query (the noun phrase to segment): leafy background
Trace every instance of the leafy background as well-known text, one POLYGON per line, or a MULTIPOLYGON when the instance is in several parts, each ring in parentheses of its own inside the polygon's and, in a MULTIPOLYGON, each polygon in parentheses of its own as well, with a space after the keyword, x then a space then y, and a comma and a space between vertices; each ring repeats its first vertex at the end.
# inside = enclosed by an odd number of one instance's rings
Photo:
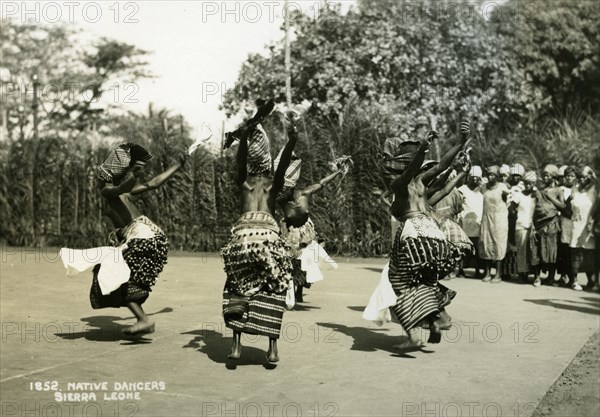
MULTIPOLYGON (((471 2, 400 2, 393 0, 363 0, 344 16, 332 5, 316 19, 297 13, 291 17, 291 67, 293 102, 309 101, 312 105, 300 127, 301 140, 296 150, 303 160, 301 186, 316 182, 328 173, 327 161, 345 154, 353 156, 355 167, 342 183, 336 182, 315 197, 311 210, 318 231, 330 252, 358 256, 380 256, 390 250, 390 217, 378 199, 384 187, 380 173, 380 154, 384 140, 391 136, 419 138, 435 119, 442 138, 433 151, 438 154, 454 143, 461 118, 472 119, 474 158, 481 165, 519 162, 535 171, 547 163, 600 167, 600 8, 595 1, 556 1, 545 3, 524 3, 510 0, 484 19, 471 2)), ((84 247, 103 244, 111 225, 102 217, 103 204, 97 192, 93 171, 116 142, 127 140, 145 145, 158 157, 149 168, 148 177, 163 170, 193 141, 186 119, 154 103, 142 114, 127 112, 117 106, 99 107, 94 102, 108 93, 114 80, 131 81, 152 75, 144 59, 148 52, 118 41, 102 38, 83 44, 75 27, 9 23, 2 28, 2 97, 0 109, 5 123, 0 148, 1 175, 0 180, 0 239, 12 245, 43 245, 84 247), (33 130, 33 107, 12 90, 16 84, 30 91, 34 72, 46 84, 55 86, 55 100, 44 100, 37 109, 39 132, 33 130)), ((140 205, 167 233, 175 250, 216 251, 227 241, 229 229, 239 213, 239 198, 234 180, 235 148, 227 151, 198 150, 189 166, 158 191, 142 197, 140 205)), ((285 102, 284 40, 270 44, 266 55, 250 54, 240 69, 237 86, 226 93, 223 108, 228 115, 243 113, 259 97, 285 102)), ((274 154, 285 142, 280 121, 274 116, 266 124, 274 154)))

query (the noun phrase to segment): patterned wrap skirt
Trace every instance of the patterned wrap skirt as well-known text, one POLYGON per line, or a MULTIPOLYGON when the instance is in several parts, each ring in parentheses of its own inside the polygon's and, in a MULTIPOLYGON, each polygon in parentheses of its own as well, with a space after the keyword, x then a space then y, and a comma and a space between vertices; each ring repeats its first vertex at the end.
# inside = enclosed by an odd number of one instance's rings
POLYGON ((226 326, 236 331, 267 336, 274 338, 279 338, 285 305, 285 296, 293 270, 292 260, 289 254, 290 248, 280 236, 278 224, 268 212, 249 212, 242 215, 232 229, 232 236, 229 242, 222 250, 225 271, 227 276, 224 290, 222 307, 226 326))
POLYGON ((443 278, 452 271, 461 258, 461 250, 450 242, 443 238, 443 234, 427 232, 435 229, 439 232, 437 224, 430 218, 426 216, 419 216, 408 220, 397 230, 389 267, 389 280, 397 297, 397 303, 392 308, 395 315, 405 331, 408 331, 433 314, 437 314, 448 305, 457 293, 439 284, 438 280, 443 278), (409 222, 421 223, 421 227, 416 227, 417 235, 403 236, 403 230, 409 222))
POLYGON ((302 262, 298 257, 300 256, 302 249, 306 248, 311 243, 316 240, 317 237, 313 222, 309 217, 305 224, 299 227, 288 226, 283 222, 284 228, 284 239, 291 249, 290 255, 292 256, 293 273, 292 273, 295 287, 297 288, 301 286, 305 288, 310 288, 311 284, 307 282, 307 275, 306 271, 302 270, 302 262))
POLYGON ((111 307, 115 308, 127 306, 128 302, 135 302, 141 305, 146 301, 153 287, 167 260, 169 242, 163 232, 155 225, 154 237, 141 239, 133 238, 127 242, 128 248, 124 250, 123 257, 131 271, 129 280, 114 291, 106 295, 102 295, 97 277, 101 265, 96 265, 93 271, 93 280, 90 292, 90 300, 92 308, 97 309, 111 307))
POLYGON ((541 264, 552 265, 556 263, 558 250, 558 242, 560 231, 560 227, 559 218, 558 216, 537 230, 532 230, 529 243, 531 247, 532 257, 531 265, 536 266, 541 264))
POLYGON ((440 229, 446 236, 447 240, 459 248, 465 256, 474 253, 474 245, 472 241, 466 234, 460 226, 459 224, 450 219, 445 217, 442 221, 440 225, 440 229))

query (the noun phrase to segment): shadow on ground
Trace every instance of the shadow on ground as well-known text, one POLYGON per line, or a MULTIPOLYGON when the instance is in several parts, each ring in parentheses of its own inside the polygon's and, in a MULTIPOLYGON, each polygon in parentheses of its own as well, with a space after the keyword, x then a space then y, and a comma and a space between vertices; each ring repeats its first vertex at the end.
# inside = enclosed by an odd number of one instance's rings
POLYGON ((379 273, 380 274, 382 273, 383 269, 384 268, 372 267, 363 267, 363 269, 379 273))
POLYGON ((581 301, 570 300, 552 299, 524 299, 524 301, 539 305, 560 309, 590 314, 600 314, 600 306, 597 299, 587 297, 583 297, 581 301))
MULTIPOLYGON (((122 345, 146 344, 152 341, 145 336, 131 336, 123 334, 123 330, 130 325, 118 323, 118 321, 136 319, 133 316, 124 318, 117 316, 92 316, 79 319, 85 323, 82 331, 62 333, 55 333, 55 335, 67 340, 85 339, 89 341, 106 342, 113 342, 123 340, 122 345)), ((172 308, 168 307, 153 313, 148 313, 148 316, 153 316, 157 314, 168 313, 173 312, 172 308)))
POLYGON ((332 329, 335 333, 329 337, 331 342, 335 342, 336 337, 335 332, 338 332, 353 338, 353 343, 351 350, 370 352, 374 352, 380 350, 388 352, 392 354, 391 356, 414 359, 415 357, 407 353, 414 351, 420 351, 426 353, 431 353, 433 352, 422 348, 409 349, 400 351, 393 346, 408 341, 408 336, 391 336, 380 332, 388 330, 386 327, 374 330, 361 327, 351 327, 334 323, 315 323, 323 327, 332 329))
POLYGON ((303 302, 304 303, 295 303, 293 308, 292 311, 308 311, 317 309, 321 309, 321 307, 314 306, 308 305, 303 302))
POLYGON ((227 357, 230 351, 233 337, 228 337, 217 331, 208 329, 203 329, 180 333, 186 335, 195 335, 195 337, 182 348, 193 348, 200 352, 204 353, 213 362, 225 365, 227 369, 234 370, 239 366, 254 365, 261 365, 266 369, 276 369, 276 364, 268 363, 266 358, 269 338, 265 337, 259 337, 265 341, 265 351, 251 346, 243 346, 245 336, 254 340, 260 336, 250 335, 242 335, 242 354, 240 359, 236 360, 232 360, 227 357))

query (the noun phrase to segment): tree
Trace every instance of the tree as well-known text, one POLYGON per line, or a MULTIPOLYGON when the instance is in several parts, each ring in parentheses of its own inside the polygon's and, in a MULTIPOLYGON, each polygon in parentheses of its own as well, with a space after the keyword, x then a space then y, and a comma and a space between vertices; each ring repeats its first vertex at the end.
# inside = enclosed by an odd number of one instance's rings
MULTIPOLYGON (((439 130, 454 132, 461 115, 477 116, 476 127, 484 134, 495 131, 498 125, 508 125, 521 122, 529 97, 517 93, 524 80, 515 68, 509 45, 475 10, 473 4, 460 3, 468 12, 464 16, 447 9, 434 9, 429 2, 413 2, 411 14, 407 13, 406 3, 391 1, 362 1, 357 9, 344 14, 328 9, 316 19, 298 13, 291 22, 296 39, 291 43, 293 96, 296 103, 306 99, 312 101, 323 116, 339 117, 348 102, 357 99, 364 105, 385 104, 395 111, 391 122, 409 136, 415 133, 418 120, 431 115, 438 116, 439 130)), ((280 42, 270 46, 268 56, 251 55, 241 68, 237 86, 227 92, 223 108, 231 114, 236 112, 245 103, 261 96, 270 96, 282 102, 285 96, 284 86, 283 51, 280 42)))
POLYGON ((73 27, 65 24, 55 25, 38 25, 30 23, 17 24, 10 19, 3 23, 2 56, 2 100, 0 110, 8 116, 9 125, 8 130, 13 138, 19 135, 23 122, 30 131, 32 122, 33 79, 34 75, 39 78, 40 120, 40 130, 55 129, 53 133, 63 135, 67 131, 93 128, 103 117, 104 110, 96 104, 107 90, 109 82, 117 80, 134 81, 140 77, 146 77, 150 75, 145 68, 147 63, 140 59, 148 52, 128 44, 104 38, 99 39, 90 48, 78 42, 78 31, 73 27))
POLYGON ((533 3, 524 8, 523 4, 515 0, 511 0, 497 10, 493 20, 500 35, 506 37, 514 48, 515 55, 530 84, 543 93, 539 105, 541 112, 550 115, 557 111, 564 114, 570 106, 580 107, 591 112, 600 111, 600 7, 596 1, 554 1, 547 4, 533 3))

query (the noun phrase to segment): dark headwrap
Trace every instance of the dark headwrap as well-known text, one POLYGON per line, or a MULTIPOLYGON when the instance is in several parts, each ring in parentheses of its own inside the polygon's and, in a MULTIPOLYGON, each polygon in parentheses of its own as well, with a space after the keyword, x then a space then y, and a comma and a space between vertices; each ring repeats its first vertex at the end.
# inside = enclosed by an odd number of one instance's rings
POLYGON ((396 137, 386 139, 383 152, 383 175, 385 179, 390 181, 400 174, 408 167, 419 146, 419 141, 403 140, 397 137, 396 137))
POLYGON ((579 173, 579 172, 577 168, 573 166, 567 166, 564 170, 564 176, 566 176, 570 174, 574 174, 576 177, 579 173))
POLYGON ((270 152, 270 146, 268 136, 260 124, 258 124, 248 139, 248 151, 247 166, 248 174, 253 174, 270 173, 272 169, 272 158, 270 152))
POLYGON ((128 142, 120 145, 116 148, 112 150, 108 158, 97 169, 97 178, 103 181, 112 183, 117 179, 123 177, 136 161, 146 162, 152 159, 154 156, 149 153, 145 148, 135 143, 128 142))
MULTIPOLYGON (((299 179, 301 171, 301 166, 302 160, 292 151, 292 157, 289 165, 285 173, 284 178, 284 187, 291 188, 295 188, 299 179)), ((276 158, 274 162, 274 166, 278 167, 283 152, 283 148, 276 158)))

